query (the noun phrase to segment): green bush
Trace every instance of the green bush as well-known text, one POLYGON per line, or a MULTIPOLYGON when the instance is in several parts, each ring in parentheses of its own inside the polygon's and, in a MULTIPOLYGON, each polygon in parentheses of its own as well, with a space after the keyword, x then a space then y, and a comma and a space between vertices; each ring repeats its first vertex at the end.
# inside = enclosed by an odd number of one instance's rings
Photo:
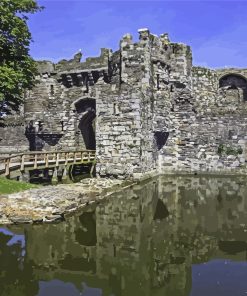
POLYGON ((227 145, 225 145, 221 143, 218 147, 217 153, 221 156, 225 154, 226 155, 234 155, 236 156, 243 153, 243 149, 240 147, 234 147, 227 145))

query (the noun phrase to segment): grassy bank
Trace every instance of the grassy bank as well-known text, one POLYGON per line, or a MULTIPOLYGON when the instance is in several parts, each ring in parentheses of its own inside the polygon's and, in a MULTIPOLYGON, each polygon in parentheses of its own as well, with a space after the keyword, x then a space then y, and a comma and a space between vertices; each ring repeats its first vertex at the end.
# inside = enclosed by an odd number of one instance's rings
POLYGON ((32 188, 36 188, 39 186, 31 184, 17 181, 13 180, 5 179, 7 178, 0 177, 0 194, 6 194, 13 193, 25 190, 32 188))

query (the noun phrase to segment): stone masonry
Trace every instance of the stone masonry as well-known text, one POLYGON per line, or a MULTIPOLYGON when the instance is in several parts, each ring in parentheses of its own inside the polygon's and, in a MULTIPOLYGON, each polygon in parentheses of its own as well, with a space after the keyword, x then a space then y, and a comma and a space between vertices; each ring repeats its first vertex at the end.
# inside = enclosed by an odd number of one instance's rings
POLYGON ((124 35, 116 52, 108 49, 101 49, 101 56, 81 61, 82 53, 77 53, 72 60, 63 60, 55 64, 48 61, 38 61, 39 73, 35 87, 26 93, 24 106, 19 113, 5 119, 5 126, 0 129, 0 153, 34 150, 59 150, 96 149, 97 159, 96 173, 101 176, 112 176, 124 178, 156 169, 164 173, 203 173, 246 173, 247 113, 247 69, 223 69, 215 70, 192 66, 192 55, 191 48, 184 44, 170 42, 168 34, 155 35, 150 33, 148 29, 139 29, 139 42, 133 42, 131 34, 124 35))

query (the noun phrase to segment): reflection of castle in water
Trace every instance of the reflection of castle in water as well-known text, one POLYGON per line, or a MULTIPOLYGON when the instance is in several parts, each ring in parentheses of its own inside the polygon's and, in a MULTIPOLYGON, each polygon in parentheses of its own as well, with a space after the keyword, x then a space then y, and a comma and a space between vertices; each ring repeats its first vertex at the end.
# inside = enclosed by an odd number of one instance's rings
POLYGON ((33 266, 33 273, 36 280, 51 280, 55 278, 74 283, 80 289, 82 282, 86 282, 89 286, 101 288, 104 295, 189 295, 191 288, 191 267, 193 263, 205 262, 215 257, 230 258, 241 260, 246 260, 247 244, 246 214, 247 206, 245 199, 247 188, 243 180, 239 179, 209 178, 166 177, 129 189, 115 195, 95 208, 76 216, 71 217, 69 221, 56 225, 42 225, 28 228, 26 234, 26 264, 33 266))

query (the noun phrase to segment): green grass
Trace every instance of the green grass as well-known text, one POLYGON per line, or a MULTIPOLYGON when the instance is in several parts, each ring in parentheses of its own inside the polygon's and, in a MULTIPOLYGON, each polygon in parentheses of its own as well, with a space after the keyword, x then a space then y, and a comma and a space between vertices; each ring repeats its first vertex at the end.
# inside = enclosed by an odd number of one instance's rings
POLYGON ((39 186, 31 184, 17 181, 13 180, 5 179, 7 178, 0 177, 0 194, 6 194, 18 192, 26 190, 32 188, 36 188, 39 186))

